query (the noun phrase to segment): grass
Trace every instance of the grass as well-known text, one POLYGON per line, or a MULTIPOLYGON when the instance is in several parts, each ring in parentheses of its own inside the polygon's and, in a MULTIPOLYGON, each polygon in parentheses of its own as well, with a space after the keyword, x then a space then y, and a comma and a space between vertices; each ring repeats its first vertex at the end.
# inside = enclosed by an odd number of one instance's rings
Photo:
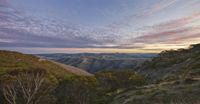
POLYGON ((156 85, 142 87, 132 90, 125 91, 125 92, 116 96, 111 104, 199 104, 200 100, 200 81, 195 82, 190 84, 181 83, 179 84, 173 83, 168 84, 161 85, 163 84, 154 84, 156 85))
POLYGON ((67 71, 61 67, 52 63, 47 60, 42 60, 38 57, 31 55, 23 54, 16 52, 4 51, 0 51, 0 76, 4 75, 8 73, 16 70, 20 71, 27 70, 38 69, 42 69, 46 71, 49 75, 52 75, 58 77, 68 77, 73 76, 73 74, 67 71))

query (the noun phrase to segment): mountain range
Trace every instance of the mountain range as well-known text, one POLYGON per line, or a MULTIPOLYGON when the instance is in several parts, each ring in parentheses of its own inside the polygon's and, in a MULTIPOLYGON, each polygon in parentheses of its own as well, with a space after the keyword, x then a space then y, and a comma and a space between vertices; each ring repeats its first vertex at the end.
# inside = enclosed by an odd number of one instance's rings
MULTIPOLYGON (((45 89, 52 85, 52 90, 48 90, 48 92, 43 92, 46 90, 40 89, 41 92, 37 92, 37 96, 34 96, 35 98, 40 97, 47 97, 42 100, 38 98, 41 102, 46 101, 54 101, 49 99, 49 94, 54 98, 55 102, 47 104, 65 104, 65 102, 71 102, 71 104, 80 104, 76 102, 83 102, 86 104, 200 104, 200 44, 195 44, 186 49, 168 50, 162 52, 158 54, 118 54, 120 53, 112 54, 45 54, 36 56, 17 52, 7 51, 0 50, 0 101, 7 102, 9 94, 5 95, 6 91, 9 91, 9 88, 13 88, 18 100, 15 101, 20 103, 24 101, 20 94, 23 94, 23 90, 20 89, 20 84, 24 84, 21 88, 25 87, 34 89, 33 85, 26 81, 38 81, 34 79, 39 78, 41 71, 45 73, 44 79, 46 84, 43 85, 45 89), (76 65, 81 65, 80 62, 84 66, 77 67, 90 66, 100 67, 101 69, 90 70, 73 67, 76 65), (128 68, 122 65, 124 62, 134 66, 128 68), (75 64, 72 66, 68 65, 64 62, 75 64), (139 63, 135 66, 135 61, 139 63), (90 75, 89 71, 94 72, 90 75), (31 75, 34 76, 31 80, 31 75), (105 63, 106 66, 102 67, 105 63), (124 67, 119 67, 121 65, 124 67), (86 64, 87 62, 91 63, 86 64)), ((37 104, 43 104, 42 102, 37 104)))
POLYGON ((134 69, 139 66, 144 62, 156 56, 156 54, 130 54, 112 53, 103 53, 99 54, 91 53, 82 53, 78 54, 43 54, 37 55, 44 58, 53 60, 64 64, 69 65, 83 69, 91 73, 95 73, 100 71, 109 70, 121 70, 134 69))

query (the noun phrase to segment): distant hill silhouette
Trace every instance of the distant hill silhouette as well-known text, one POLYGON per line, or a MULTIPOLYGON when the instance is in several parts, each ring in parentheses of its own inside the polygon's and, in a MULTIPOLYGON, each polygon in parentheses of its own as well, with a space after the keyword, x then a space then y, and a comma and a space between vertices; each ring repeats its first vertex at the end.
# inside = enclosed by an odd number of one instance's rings
POLYGON ((64 64, 74 66, 85 70, 91 73, 94 73, 105 70, 118 70, 133 69, 137 67, 147 60, 150 60, 151 58, 156 56, 156 54, 122 54, 118 53, 102 54, 82 53, 84 54, 46 54, 38 55, 44 57, 44 58, 51 59, 64 64))

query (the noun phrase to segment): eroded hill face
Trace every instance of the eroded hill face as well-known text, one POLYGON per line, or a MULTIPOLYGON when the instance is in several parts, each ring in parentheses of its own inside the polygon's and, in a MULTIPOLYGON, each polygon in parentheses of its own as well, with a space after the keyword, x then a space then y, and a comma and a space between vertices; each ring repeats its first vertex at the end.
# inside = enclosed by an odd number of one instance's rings
POLYGON ((105 70, 119 70, 130 69, 134 69, 139 66, 145 61, 149 60, 153 57, 157 55, 155 54, 91 54, 87 53, 89 54, 47 54, 39 55, 46 58, 54 60, 64 64, 74 66, 85 70, 89 72, 94 73, 105 70))

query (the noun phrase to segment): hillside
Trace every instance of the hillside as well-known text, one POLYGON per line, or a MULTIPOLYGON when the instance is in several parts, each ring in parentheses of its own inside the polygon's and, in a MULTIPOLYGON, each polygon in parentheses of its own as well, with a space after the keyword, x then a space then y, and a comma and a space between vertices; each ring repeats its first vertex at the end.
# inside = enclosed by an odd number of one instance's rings
MULTIPOLYGON (((0 104, 60 104, 60 102, 64 102, 65 100, 66 99, 56 100, 62 98, 62 96, 67 96, 70 94, 64 89, 73 89, 78 88, 78 91, 85 91, 90 88, 90 84, 96 81, 92 74, 87 73, 83 70, 70 66, 62 64, 35 56, 16 52, 6 51, 0 51, 0 104), (81 87, 82 86, 86 86, 86 88, 80 88, 79 90, 79 83, 81 87), (62 85, 62 82, 65 82, 65 85, 62 85)), ((76 93, 75 91, 71 94, 76 93)), ((76 101, 78 100, 73 100, 76 101)))
POLYGON ((133 69, 141 65, 144 61, 149 60, 153 57, 157 55, 155 54, 121 54, 117 53, 113 54, 100 54, 85 53, 81 54, 46 54, 38 55, 43 57, 49 59, 51 59, 64 64, 74 66, 85 70, 91 73, 94 73, 105 70, 114 70, 129 69, 133 69))
POLYGON ((165 51, 161 52, 158 56, 158 57, 153 58, 152 61, 145 62, 138 70, 140 73, 144 75, 149 79, 153 81, 165 81, 176 80, 180 79, 200 77, 200 44, 195 44, 197 45, 192 45, 188 48, 190 49, 182 49, 165 51))
POLYGON ((166 51, 161 52, 158 56, 140 66, 137 70, 140 74, 145 75, 148 83, 147 85, 134 88, 130 89, 128 89, 116 95, 115 96, 112 103, 110 104, 199 104, 200 102, 200 44, 195 44, 197 45, 192 45, 187 49, 172 50, 166 51))
MULTIPOLYGON (((27 92, 31 94, 29 90, 34 91, 34 89, 39 87, 32 84, 32 82, 38 85, 38 80, 44 81, 42 86, 40 89, 31 101, 34 102, 38 100, 41 102, 36 104, 43 104, 49 102, 48 104, 83 104, 81 103, 88 104, 199 104, 200 102, 200 44, 190 46, 188 49, 183 49, 164 51, 159 54, 155 57, 142 63, 138 67, 131 70, 106 70, 98 72, 93 75, 86 72, 80 69, 53 61, 49 60, 52 55, 46 55, 45 57, 49 59, 44 59, 40 57, 15 52, 5 51, 0 51, 0 78, 1 76, 0 85, 0 101, 9 102, 9 89, 13 87, 17 97, 16 104, 25 104, 27 98, 22 97, 24 90, 23 91, 24 86, 28 89, 27 92), (40 71, 41 69, 46 71, 45 76, 40 71), (34 71, 30 72, 27 70, 36 70, 36 74, 34 71), (43 90, 49 87, 51 88, 46 90, 43 90), (40 97, 44 97, 44 99, 40 99, 40 97)), ((112 55, 102 55, 98 56, 97 54, 88 56, 88 54, 82 56, 78 55, 73 55, 53 54, 54 61, 57 57, 57 59, 69 57, 74 58, 92 58, 101 60, 111 66, 115 63, 108 63, 104 60, 111 60, 115 61, 121 59, 131 60, 133 57, 120 56, 112 55)), ((76 62, 77 60, 72 61, 76 62)))
POLYGON ((7 74, 5 73, 11 72, 16 70, 21 71, 25 70, 40 69, 47 71, 50 74, 57 76, 61 76, 66 77, 74 75, 90 75, 90 74, 80 69, 65 65, 64 67, 63 65, 55 62, 44 59, 42 59, 38 57, 31 55, 24 54, 16 52, 6 51, 0 51, 0 75, 7 74))
POLYGON ((142 87, 139 87, 134 89, 130 89, 118 94, 118 95, 115 96, 111 104, 200 104, 200 80, 192 81, 188 80, 181 83, 179 81, 171 82, 165 82, 158 84, 154 84, 142 87))

